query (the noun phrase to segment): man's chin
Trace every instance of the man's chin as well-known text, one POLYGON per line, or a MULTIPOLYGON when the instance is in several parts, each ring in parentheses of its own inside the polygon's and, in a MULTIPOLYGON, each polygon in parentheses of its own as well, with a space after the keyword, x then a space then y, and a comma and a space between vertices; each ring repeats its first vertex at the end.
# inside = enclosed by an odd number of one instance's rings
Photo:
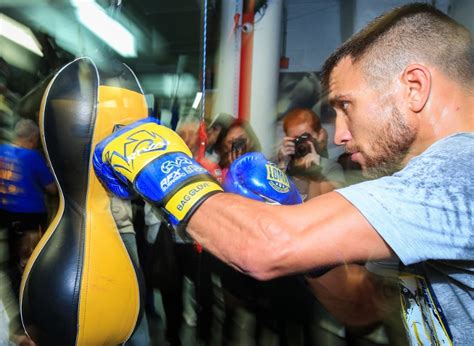
POLYGON ((400 170, 400 169, 399 165, 397 165, 385 162, 380 162, 382 163, 371 165, 361 165, 362 169, 363 176, 370 179, 374 179, 386 176, 389 176, 400 170))
POLYGON ((362 176, 367 179, 373 179, 377 178, 381 176, 379 172, 375 168, 371 167, 367 168, 368 167, 361 166, 361 168, 362 176))
POLYGON ((377 178, 378 176, 378 175, 375 168, 371 167, 367 167, 366 165, 362 164, 360 164, 362 175, 365 178, 370 179, 377 178))

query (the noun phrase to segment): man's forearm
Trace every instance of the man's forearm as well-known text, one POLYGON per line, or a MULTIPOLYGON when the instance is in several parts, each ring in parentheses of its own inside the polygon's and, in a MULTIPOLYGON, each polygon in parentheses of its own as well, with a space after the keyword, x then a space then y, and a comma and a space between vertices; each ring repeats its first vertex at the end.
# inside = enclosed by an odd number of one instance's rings
POLYGON ((260 279, 267 279, 277 276, 297 272, 304 272, 316 268, 351 262, 390 258, 393 254, 387 245, 362 215, 338 193, 332 192, 313 199, 299 206, 276 206, 250 200, 233 194, 221 193, 211 197, 203 203, 191 218, 188 227, 189 234, 209 251, 224 261, 249 274, 260 279))
POLYGON ((385 280, 371 273, 363 266, 355 264, 349 264, 336 267, 318 278, 307 278, 308 284, 317 300, 335 317, 344 324, 351 326, 365 326, 380 322, 386 318, 391 312, 398 308, 398 295, 396 292, 397 284, 386 279, 385 280))
POLYGON ((261 279, 267 279, 280 274, 284 271, 285 257, 290 254, 291 235, 286 229, 292 228, 278 217, 275 208, 285 208, 281 213, 286 213, 285 209, 292 207, 272 206, 235 195, 226 193, 213 196, 208 199, 191 218, 187 228, 188 233, 206 249, 224 261, 245 273, 261 279))

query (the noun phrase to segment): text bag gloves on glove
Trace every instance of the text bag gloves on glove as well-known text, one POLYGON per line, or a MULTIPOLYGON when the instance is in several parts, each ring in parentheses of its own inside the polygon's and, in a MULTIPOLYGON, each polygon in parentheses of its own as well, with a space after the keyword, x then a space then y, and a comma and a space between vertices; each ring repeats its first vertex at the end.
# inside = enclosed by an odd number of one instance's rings
POLYGON ((173 131, 159 124, 157 120, 152 118, 147 118, 125 127, 116 132, 105 140, 98 144, 94 152, 94 168, 98 177, 110 191, 118 195, 131 188, 153 205, 160 208, 174 227, 184 226, 192 214, 202 202, 210 196, 223 190, 205 169, 195 162, 189 149, 181 138, 173 131))
POLYGON ((119 234, 111 212, 109 195, 92 171, 92 148, 102 139, 111 134, 117 125, 126 125, 146 117, 147 109, 144 96, 132 72, 124 65, 119 66, 117 77, 107 76, 101 81, 97 70, 91 59, 83 58, 76 60, 62 68, 51 81, 43 98, 40 113, 40 126, 44 148, 60 188, 60 203, 58 212, 30 259, 25 270, 20 293, 22 322, 27 332, 33 340, 41 345, 112 345, 123 344, 132 334, 140 315, 140 286, 137 277, 137 265, 129 256, 119 234), (105 81, 111 81, 114 86, 100 85, 105 81))

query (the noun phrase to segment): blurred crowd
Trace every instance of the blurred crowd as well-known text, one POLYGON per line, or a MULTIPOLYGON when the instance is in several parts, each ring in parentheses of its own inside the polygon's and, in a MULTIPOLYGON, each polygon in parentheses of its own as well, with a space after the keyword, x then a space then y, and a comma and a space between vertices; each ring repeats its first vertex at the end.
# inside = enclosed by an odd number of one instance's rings
MULTIPOLYGON (((244 344, 251 342, 256 344, 305 345, 332 344, 336 345, 371 344, 387 344, 389 335, 381 319, 371 320, 369 325, 363 327, 346 325, 327 312, 313 296, 311 274, 294 275, 262 282, 240 273, 205 251, 197 244, 172 231, 159 213, 149 204, 140 200, 123 200, 111 196, 111 210, 123 241, 128 251, 140 264, 145 280, 145 314, 127 345, 162 344, 177 345, 244 344)), ((36 121, 17 117, 4 122, 2 141, 0 145, 0 245, 2 285, 1 301, 6 313, 2 318, 3 326, 9 330, 2 337, 11 343, 25 345, 35 344, 23 331, 20 321, 18 301, 21 278, 27 262, 56 213, 58 201, 58 188, 39 141, 40 132, 36 121)), ((295 181, 304 201, 363 179, 360 168, 344 154, 337 157, 328 157, 328 132, 317 114, 310 108, 295 108, 288 111, 276 126, 281 126, 283 135, 271 159, 295 181)), ((218 182, 223 183, 229 168, 236 159, 248 152, 258 152, 262 150, 260 143, 249 122, 236 119, 232 114, 220 113, 209 119, 200 119, 193 115, 180 117, 176 130, 190 149, 197 161, 210 172, 218 182), (198 130, 203 124, 206 130, 204 134, 198 130)))

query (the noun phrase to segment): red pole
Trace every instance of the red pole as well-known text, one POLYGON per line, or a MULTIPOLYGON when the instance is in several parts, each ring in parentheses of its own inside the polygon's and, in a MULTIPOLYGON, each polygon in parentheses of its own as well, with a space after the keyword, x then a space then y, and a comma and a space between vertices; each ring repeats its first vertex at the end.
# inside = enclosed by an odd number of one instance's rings
POLYGON ((239 107, 238 120, 241 121, 247 120, 250 116, 251 92, 252 67, 253 47, 253 35, 255 0, 247 0, 244 7, 245 7, 242 18, 242 31, 241 46, 240 69, 239 98, 239 107))

